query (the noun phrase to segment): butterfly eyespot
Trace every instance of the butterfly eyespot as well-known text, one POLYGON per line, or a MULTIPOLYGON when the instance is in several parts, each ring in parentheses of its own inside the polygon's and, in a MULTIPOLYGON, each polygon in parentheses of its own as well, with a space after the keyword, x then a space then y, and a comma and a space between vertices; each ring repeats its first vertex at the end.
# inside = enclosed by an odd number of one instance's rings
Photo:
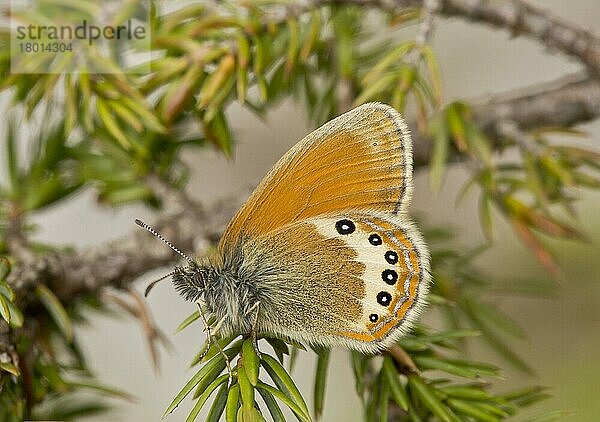
POLYGON ((385 252, 385 260, 390 264, 395 265, 398 261, 398 254, 394 251, 390 251, 392 250, 385 252))
POLYGON ((350 220, 346 219, 342 219, 342 220, 337 221, 335 226, 338 233, 342 235, 346 235, 350 234, 354 232, 356 228, 355 224, 350 220))
POLYGON ((392 297, 389 292, 382 291, 377 294, 377 301, 380 305, 384 306, 388 306, 390 304, 392 297))
POLYGON ((382 244, 382 240, 380 236, 376 234, 371 234, 368 239, 371 245, 376 246, 378 246, 382 244))
POLYGON ((378 317, 379 318, 377 314, 370 314, 369 319, 370 321, 374 323, 378 321, 378 317))
POLYGON ((390 285, 394 285, 396 282, 398 278, 396 271, 388 269, 387 269, 382 272, 382 278, 386 283, 390 285))

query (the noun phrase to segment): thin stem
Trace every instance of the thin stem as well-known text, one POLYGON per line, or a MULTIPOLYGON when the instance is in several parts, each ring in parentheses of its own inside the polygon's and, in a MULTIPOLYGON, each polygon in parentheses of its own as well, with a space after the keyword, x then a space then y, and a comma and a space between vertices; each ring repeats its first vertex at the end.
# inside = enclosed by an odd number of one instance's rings
POLYGON ((416 365, 408 353, 398 344, 393 345, 384 352, 392 358, 396 367, 401 374, 408 375, 414 373, 419 373, 418 369, 416 365))

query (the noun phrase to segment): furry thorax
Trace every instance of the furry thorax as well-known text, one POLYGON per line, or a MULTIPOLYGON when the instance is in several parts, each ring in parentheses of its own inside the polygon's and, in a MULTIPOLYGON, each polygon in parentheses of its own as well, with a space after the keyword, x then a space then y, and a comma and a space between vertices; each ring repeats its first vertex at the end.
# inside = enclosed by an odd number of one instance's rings
POLYGON ((175 268, 172 280, 176 291, 187 301, 204 303, 208 312, 215 316, 217 322, 221 322, 218 331, 218 336, 222 337, 235 333, 248 334, 261 328, 261 320, 262 309, 256 305, 268 302, 265 287, 259 288, 254 277, 245 276, 238 271, 233 271, 231 266, 224 267, 207 261, 203 263, 189 263, 186 267, 180 266, 175 268))

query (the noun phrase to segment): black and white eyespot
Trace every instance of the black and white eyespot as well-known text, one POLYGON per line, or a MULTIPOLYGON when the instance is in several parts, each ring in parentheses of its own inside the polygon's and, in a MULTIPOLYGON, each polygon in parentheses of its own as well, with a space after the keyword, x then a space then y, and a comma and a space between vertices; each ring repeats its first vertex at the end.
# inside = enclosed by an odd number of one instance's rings
POLYGON ((376 246, 378 246, 382 244, 382 240, 380 236, 379 235, 374 233, 375 234, 371 234, 368 239, 371 245, 376 246))
POLYGON ((370 314, 369 316, 369 320, 373 323, 377 322, 379 318, 377 314, 370 314))
POLYGON ((391 303, 392 297, 390 293, 383 291, 382 291, 377 294, 377 301, 380 305, 385 306, 387 306, 391 303))
POLYGON ((390 250, 385 253, 385 259, 389 264, 393 265, 397 264, 398 260, 398 254, 394 251, 390 250))
POLYGON ((356 229, 356 227, 354 223, 350 220, 346 219, 342 219, 342 220, 337 221, 335 225, 337 232, 342 235, 347 235, 353 233, 356 229))
POLYGON ((396 271, 389 269, 387 269, 382 272, 382 277, 383 281, 390 285, 394 285, 396 282, 398 278, 396 271))

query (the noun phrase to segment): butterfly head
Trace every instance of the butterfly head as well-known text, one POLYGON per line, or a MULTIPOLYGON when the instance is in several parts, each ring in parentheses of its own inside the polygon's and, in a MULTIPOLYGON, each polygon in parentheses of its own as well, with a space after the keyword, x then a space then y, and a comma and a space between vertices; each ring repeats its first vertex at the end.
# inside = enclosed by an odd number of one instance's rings
POLYGON ((145 296, 147 296, 153 287, 159 282, 171 276, 174 285, 177 291, 188 301, 196 301, 203 296, 209 279, 214 278, 213 273, 210 266, 201 265, 189 257, 176 247, 153 228, 139 219, 135 219, 135 223, 149 232, 162 241, 174 251, 186 260, 188 264, 185 266, 178 266, 170 273, 149 284, 146 289, 145 296))
POLYGON ((208 267, 202 266, 192 261, 186 266, 177 266, 173 272, 172 281, 176 290, 185 300, 193 302, 198 300, 204 293, 207 284, 211 275, 211 271, 208 267))

